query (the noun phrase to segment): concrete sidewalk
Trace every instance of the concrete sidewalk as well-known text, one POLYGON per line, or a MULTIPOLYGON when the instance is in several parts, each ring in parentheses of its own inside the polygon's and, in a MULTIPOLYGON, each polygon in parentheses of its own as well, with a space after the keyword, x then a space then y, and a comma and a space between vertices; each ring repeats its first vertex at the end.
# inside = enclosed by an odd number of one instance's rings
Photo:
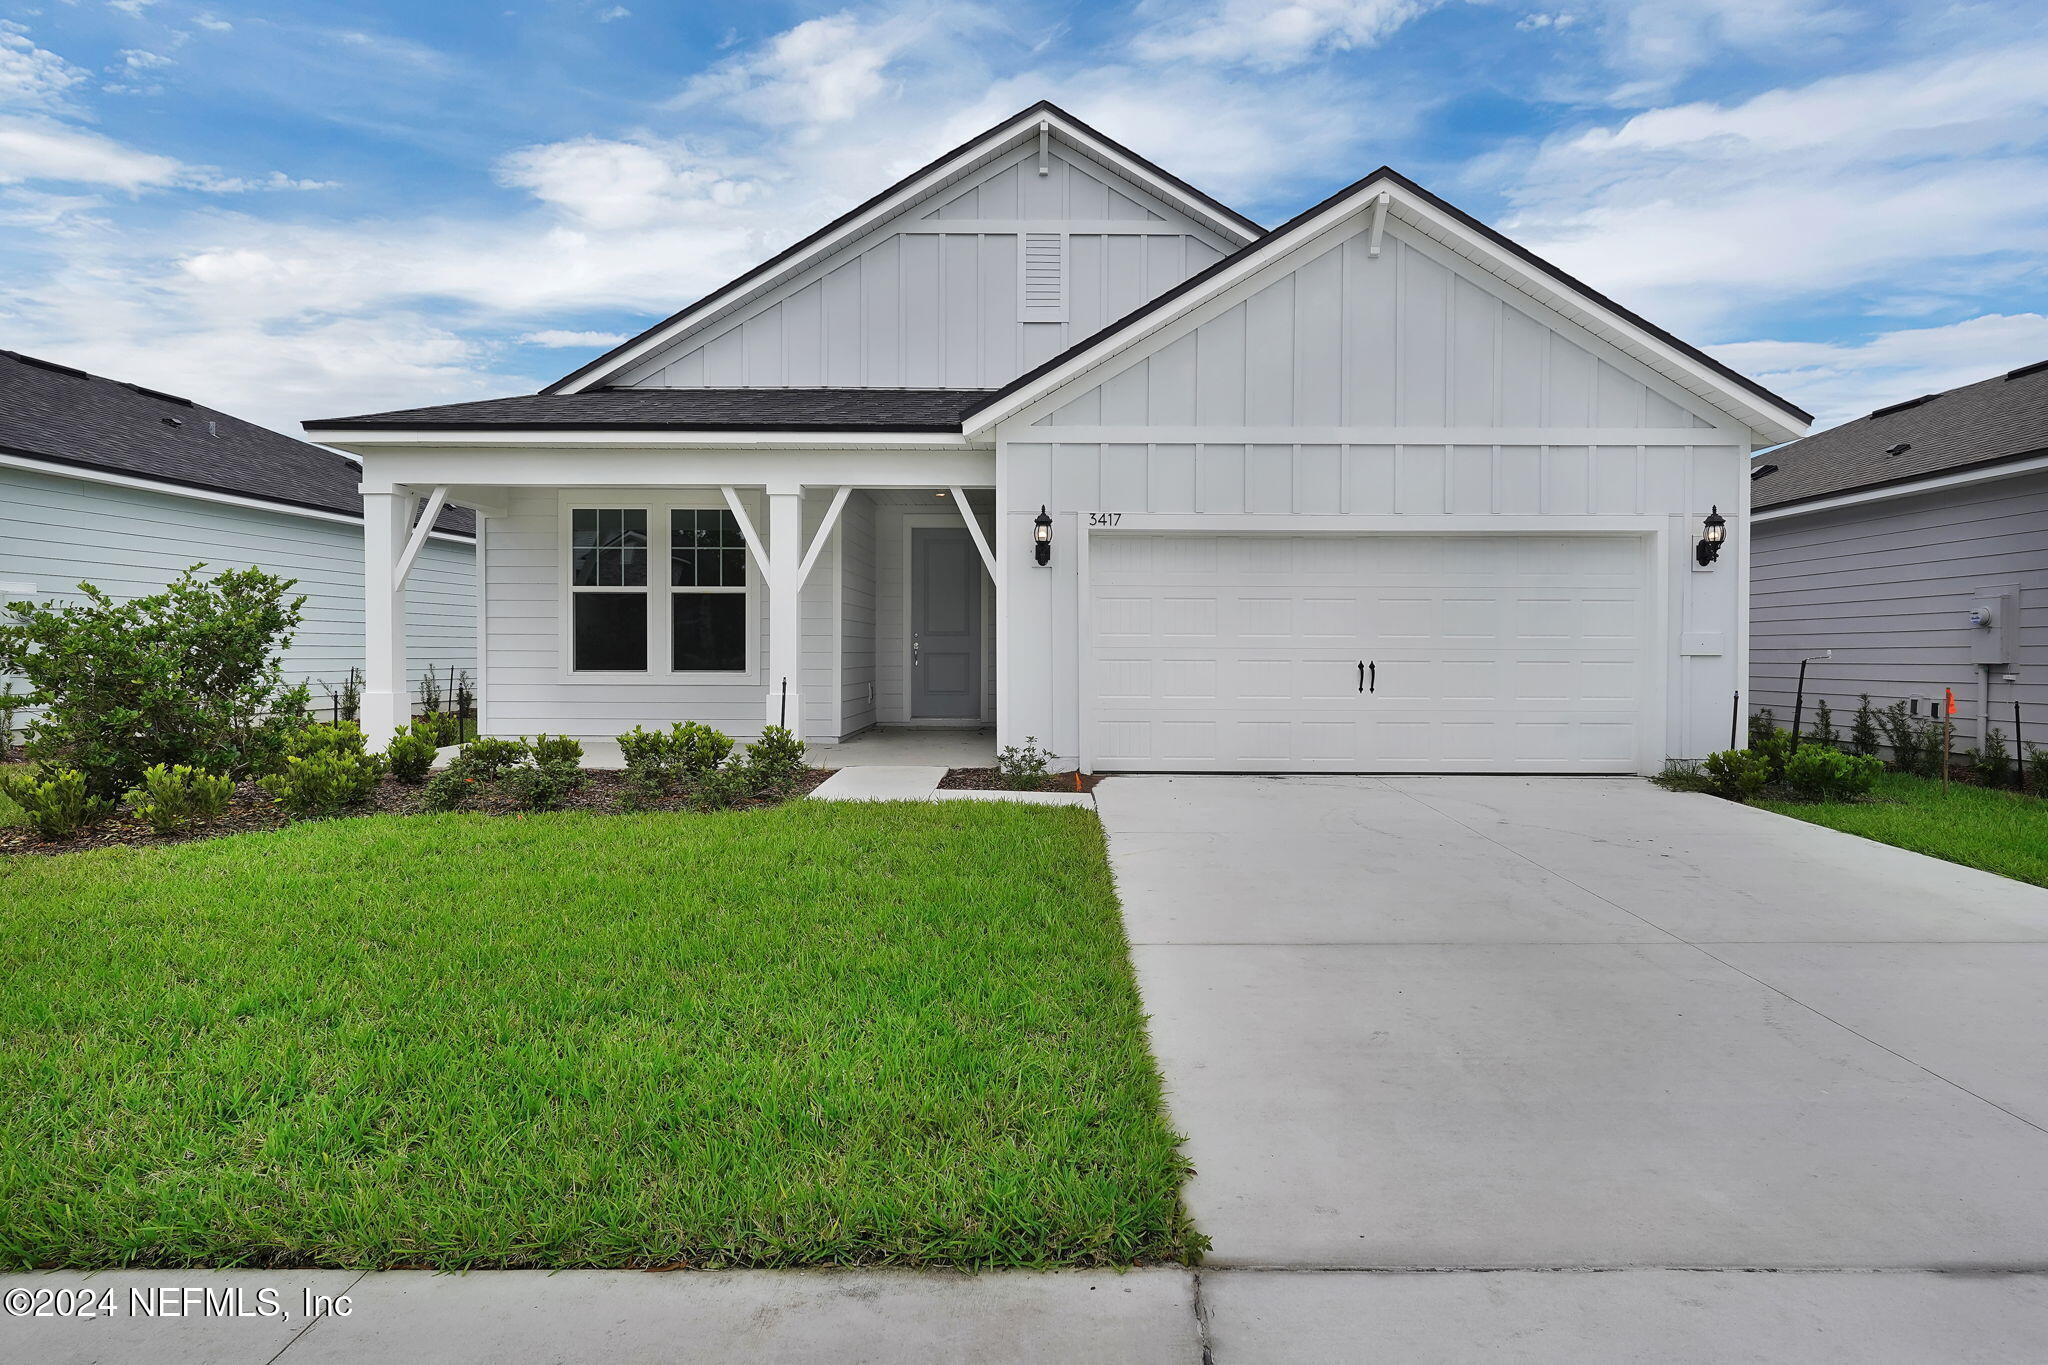
POLYGON ((479 1272, 457 1277, 415 1272, 168 1271, 0 1276, 0 1290, 111 1290, 118 1306, 109 1317, 0 1317, 0 1360, 48 1365, 524 1365, 727 1365, 876 1365, 968 1361, 984 1365, 1295 1365, 1355 1361, 1456 1365, 1487 1359, 1581 1365, 1628 1361, 1708 1365, 1735 1360, 1864 1365, 2036 1360, 2048 1335, 2048 1276, 1952 1276, 1919 1272, 1760 1275, 1731 1272, 1403 1274, 1152 1268, 1117 1274, 846 1272, 479 1272), (128 1311, 132 1291, 178 1303, 184 1287, 213 1292, 223 1316, 207 1316, 196 1293, 188 1316, 134 1317, 128 1311), (268 1289, 289 1318, 232 1317, 268 1289), (298 1315, 308 1289, 337 1302, 337 1311, 310 1321, 298 1315))

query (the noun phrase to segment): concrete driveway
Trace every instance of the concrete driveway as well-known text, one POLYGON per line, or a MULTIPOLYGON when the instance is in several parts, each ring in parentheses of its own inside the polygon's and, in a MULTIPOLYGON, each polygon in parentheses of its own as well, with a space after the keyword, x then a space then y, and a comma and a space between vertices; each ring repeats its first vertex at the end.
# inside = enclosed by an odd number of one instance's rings
MULTIPOLYGON (((1215 1241, 1206 1274, 1220 1360, 1234 1330, 1305 1330, 1316 1321, 1415 1301, 1424 1317, 1460 1310, 1450 1284, 1422 1290, 1413 1277, 1232 1278, 1230 1267, 1353 1270, 1629 1268, 2040 1270, 2048 1255, 2048 892, 1707 797, 1666 793, 1635 779, 1160 777, 1115 778, 1097 792, 1170 1102, 1198 1172, 1188 1191, 1196 1221, 1215 1241)), ((1481 1298, 1532 1292, 1556 1312, 1559 1276, 1497 1277, 1481 1298)), ((2027 1278, 2031 1323, 2041 1330, 2042 1281, 2027 1278)))

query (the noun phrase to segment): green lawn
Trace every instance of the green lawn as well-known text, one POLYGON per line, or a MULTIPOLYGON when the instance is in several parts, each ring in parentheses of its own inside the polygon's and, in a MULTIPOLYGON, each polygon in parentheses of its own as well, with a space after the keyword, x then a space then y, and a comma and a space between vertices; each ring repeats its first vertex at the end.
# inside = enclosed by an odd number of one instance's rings
POLYGON ((366 817, 162 848, 0 860, 0 1264, 21 1266, 595 1267, 846 1264, 1049 1266, 1192 1259, 1201 1247, 1179 1201, 1186 1168, 1165 1119, 1096 820, 1091 812, 979 803, 868 805, 800 802, 772 810, 708 815, 366 817))
POLYGON ((2034 884, 2048 886, 2048 801, 2007 791, 1951 783, 1945 794, 1940 781, 1888 772, 1870 802, 1807 804, 1773 801, 1757 802, 1765 809, 2034 884))

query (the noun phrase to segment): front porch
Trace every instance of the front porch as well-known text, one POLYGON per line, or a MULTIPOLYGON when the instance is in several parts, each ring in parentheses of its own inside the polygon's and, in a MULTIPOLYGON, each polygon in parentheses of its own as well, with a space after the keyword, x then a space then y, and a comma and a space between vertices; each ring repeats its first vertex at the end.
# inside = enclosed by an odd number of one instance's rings
POLYGON ((558 733, 581 739, 593 767, 617 763, 617 734, 697 720, 745 740, 767 725, 786 725, 808 742, 821 766, 988 766, 995 750, 997 615, 993 489, 981 484, 801 483, 393 484, 388 492, 366 486, 366 615, 369 634, 363 715, 370 734, 388 734, 404 719, 403 587, 424 526, 445 502, 471 506, 478 512, 479 733, 495 735, 558 733))

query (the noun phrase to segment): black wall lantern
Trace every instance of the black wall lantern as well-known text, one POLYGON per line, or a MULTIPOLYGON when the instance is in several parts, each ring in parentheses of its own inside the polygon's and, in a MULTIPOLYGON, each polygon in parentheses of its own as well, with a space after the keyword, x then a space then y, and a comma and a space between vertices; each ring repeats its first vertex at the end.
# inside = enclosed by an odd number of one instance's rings
POLYGON ((1035 561, 1041 567, 1049 565, 1051 552, 1051 537, 1053 521, 1043 504, 1041 510, 1033 522, 1034 530, 1033 534, 1035 561))
POLYGON ((1697 544, 1695 553, 1697 563, 1704 568, 1716 561, 1726 539, 1726 520, 1719 514, 1717 504, 1703 521, 1703 535, 1697 544))

